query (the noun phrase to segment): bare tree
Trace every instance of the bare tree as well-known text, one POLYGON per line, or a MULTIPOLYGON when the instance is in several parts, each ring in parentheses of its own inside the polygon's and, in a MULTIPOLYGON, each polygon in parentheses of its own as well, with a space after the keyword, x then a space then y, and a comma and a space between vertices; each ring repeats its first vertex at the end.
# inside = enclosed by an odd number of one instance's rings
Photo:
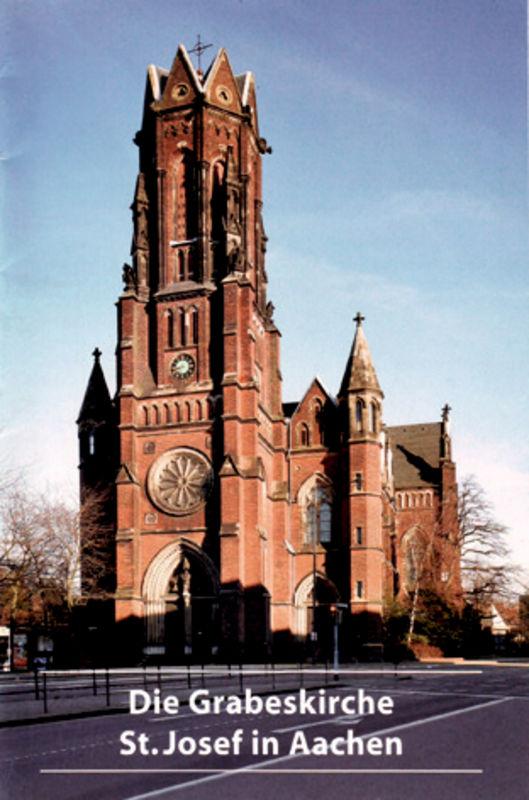
POLYGON ((460 484, 458 502, 459 541, 463 587, 468 599, 475 605, 483 605, 489 603, 495 598, 511 599, 513 592, 513 584, 518 572, 517 568, 509 562, 510 552, 507 539, 509 529, 495 519, 493 506, 486 496, 485 492, 472 474, 463 478, 460 484))
POLYGON ((5 606, 10 619, 15 619, 21 614, 46 621, 50 609, 61 609, 69 613, 76 604, 86 599, 107 597, 112 587, 112 545, 113 541, 111 519, 108 512, 108 499, 101 492, 86 495, 82 507, 78 509, 64 501, 51 499, 49 495, 38 495, 16 487, 0 494, 0 601, 5 606))

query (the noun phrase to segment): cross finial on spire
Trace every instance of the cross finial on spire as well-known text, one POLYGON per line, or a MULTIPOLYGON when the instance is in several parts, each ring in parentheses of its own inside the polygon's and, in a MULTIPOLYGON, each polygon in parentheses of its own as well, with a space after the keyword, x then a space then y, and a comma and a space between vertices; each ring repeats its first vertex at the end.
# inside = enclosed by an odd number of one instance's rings
POLYGON ((357 312, 356 316, 352 320, 356 323, 357 327, 360 327, 365 319, 365 317, 359 312, 357 312))
POLYGON ((201 63, 201 57, 204 51, 212 46, 212 44, 205 44, 201 42, 200 34, 197 34, 197 41, 192 49, 189 50, 189 53, 196 53, 198 61, 198 71, 202 74, 201 63))
POLYGON ((93 356, 97 364, 99 362, 100 356, 103 354, 97 346, 92 353, 93 356))
POLYGON ((442 411, 442 421, 446 423, 449 419, 449 414, 452 409, 451 408, 448 403, 443 406, 442 411))

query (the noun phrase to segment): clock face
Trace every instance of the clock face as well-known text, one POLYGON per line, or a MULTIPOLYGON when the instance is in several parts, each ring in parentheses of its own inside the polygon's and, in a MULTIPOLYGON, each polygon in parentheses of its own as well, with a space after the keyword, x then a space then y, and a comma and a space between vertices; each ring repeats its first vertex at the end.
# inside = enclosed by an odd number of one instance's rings
POLYGON ((183 354, 176 357, 172 362, 170 368, 171 375, 175 378, 180 379, 187 379, 195 372, 195 363, 192 357, 187 354, 183 354))

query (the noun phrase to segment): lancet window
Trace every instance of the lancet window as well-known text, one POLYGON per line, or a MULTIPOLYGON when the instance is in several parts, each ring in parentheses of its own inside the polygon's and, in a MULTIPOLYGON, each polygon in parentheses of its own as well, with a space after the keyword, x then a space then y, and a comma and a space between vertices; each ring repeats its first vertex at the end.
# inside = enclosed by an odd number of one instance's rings
POLYGON ((328 482, 317 476, 308 481, 300 492, 300 498, 302 509, 304 543, 313 545, 330 543, 332 535, 332 490, 328 482))

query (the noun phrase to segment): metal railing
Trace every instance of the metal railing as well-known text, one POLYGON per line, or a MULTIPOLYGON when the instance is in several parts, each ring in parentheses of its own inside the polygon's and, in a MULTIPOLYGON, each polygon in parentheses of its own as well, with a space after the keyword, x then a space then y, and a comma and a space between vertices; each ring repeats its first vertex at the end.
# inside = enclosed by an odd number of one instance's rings
POLYGON ((262 667, 239 664, 235 665, 197 666, 186 665, 181 667, 147 666, 132 669, 122 668, 101 668, 70 670, 34 670, 31 683, 26 676, 25 685, 14 689, 11 695, 16 695, 18 699, 33 699, 42 702, 42 711, 47 714, 55 700, 77 699, 100 696, 108 709, 131 689, 159 690, 161 694, 169 691, 185 693, 197 687, 206 688, 211 687, 241 694, 246 687, 256 688, 261 692, 269 692, 321 687, 339 679, 339 674, 326 663, 320 667, 299 664, 291 667, 269 664, 262 667))

